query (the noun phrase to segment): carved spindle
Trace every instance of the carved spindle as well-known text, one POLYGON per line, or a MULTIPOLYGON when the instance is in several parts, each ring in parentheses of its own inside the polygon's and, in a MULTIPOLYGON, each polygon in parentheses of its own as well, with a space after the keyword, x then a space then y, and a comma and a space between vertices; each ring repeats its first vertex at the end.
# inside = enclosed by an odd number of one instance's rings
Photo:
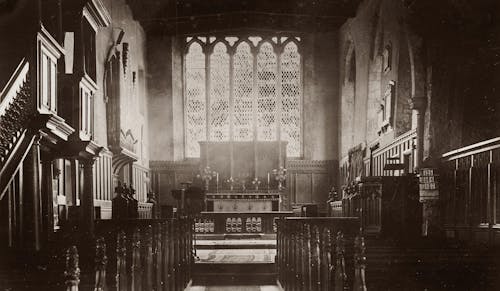
POLYGON ((118 233, 117 237, 116 260, 117 265, 116 272, 116 282, 117 290, 127 290, 127 280, 126 255, 127 250, 126 245, 126 235, 123 230, 118 233))
POLYGON ((311 251, 312 251, 311 240, 311 228, 309 224, 308 223, 304 223, 303 232, 304 230, 304 243, 303 254, 305 271, 303 275, 304 276, 304 280, 303 281, 305 286, 304 290, 312 290, 312 265, 311 267, 312 262, 311 251))
POLYGON ((336 259, 335 268, 334 285, 335 291, 341 291, 348 290, 347 281, 347 276, 345 268, 345 244, 344 235, 339 231, 336 236, 335 249, 335 255, 336 259))
POLYGON ((332 259, 332 253, 331 234, 329 228, 324 228, 323 233, 322 257, 321 264, 321 273, 322 291, 329 291, 332 285, 331 281, 333 268, 332 259))
POLYGON ((355 269, 354 278, 354 282, 353 291, 367 291, 365 276, 366 263, 365 248, 366 250, 365 244, 364 237, 360 235, 355 237, 354 256, 354 261, 355 269))
POLYGON ((162 286, 162 271, 163 273, 162 264, 162 253, 163 255, 162 248, 162 224, 159 222, 155 222, 153 229, 153 273, 154 281, 152 290, 157 291, 161 290, 162 286))
POLYGON ((64 274, 65 278, 66 291, 78 291, 80 280, 79 256, 76 246, 71 246, 66 252, 66 265, 64 274))
POLYGON ((171 242, 170 227, 171 221, 167 221, 166 223, 162 224, 162 271, 163 269, 162 276, 162 290, 171 290, 171 267, 170 260, 171 242))
POLYGON ((304 269, 303 262, 305 261, 303 257, 304 239, 302 228, 302 223, 298 222, 295 222, 296 242, 295 250, 293 256, 295 260, 295 266, 296 279, 293 290, 303 290, 304 285, 303 281, 304 273, 304 269))
POLYGON ((96 241, 95 265, 95 280, 94 291, 101 291, 105 290, 106 278, 106 270, 108 259, 106 253, 106 245, 105 241, 103 237, 99 237, 96 241))
POLYGON ((141 256, 141 236, 140 227, 136 226, 133 231, 132 245, 131 276, 131 282, 132 290, 141 290, 142 280, 141 256))
POLYGON ((141 261, 143 275, 142 278, 142 290, 153 290, 153 231, 153 227, 151 224, 144 228, 142 238, 143 238, 141 246, 141 253, 142 263, 141 261))
POLYGON ((321 287, 321 268, 320 245, 320 232, 318 226, 314 224, 312 231, 312 238, 311 261, 311 286, 312 286, 311 290, 319 291, 321 287))

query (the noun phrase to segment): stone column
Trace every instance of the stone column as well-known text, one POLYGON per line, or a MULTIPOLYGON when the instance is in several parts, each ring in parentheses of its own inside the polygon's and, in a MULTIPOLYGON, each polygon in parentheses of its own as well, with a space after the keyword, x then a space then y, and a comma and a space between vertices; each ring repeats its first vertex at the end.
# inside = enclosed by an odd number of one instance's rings
POLYGON ((416 161, 415 168, 419 168, 423 161, 424 134, 425 118, 425 112, 427 105, 427 100, 425 96, 420 97, 413 97, 411 101, 411 105, 412 109, 416 111, 417 121, 417 129, 416 127, 417 134, 416 157, 416 161))
MULTIPOLYGON (((442 235, 442 230, 440 217, 439 200, 439 192, 438 188, 434 189, 423 189, 421 183, 419 191, 420 196, 419 200, 422 204, 422 235, 430 237, 438 237, 442 235)), ((426 97, 412 97, 412 109, 416 111, 417 123, 417 128, 416 163, 414 168, 422 170, 420 172, 424 171, 423 159, 424 155, 424 136, 425 116, 425 112, 427 105, 427 101, 426 97)), ((437 174, 437 169, 432 167, 432 165, 425 165, 431 167, 425 168, 425 172, 437 174)))
POLYGON ((82 160, 81 163, 83 167, 83 191, 80 196, 82 209, 81 216, 81 228, 89 237, 93 237, 94 233, 94 219, 95 215, 94 210, 94 200, 93 177, 93 167, 95 160, 94 158, 89 158, 91 159, 82 160))
POLYGON ((25 178, 23 196, 23 212, 24 228, 22 229, 23 235, 23 248, 37 251, 41 249, 41 235, 42 221, 41 210, 42 206, 41 201, 40 159, 40 136, 36 135, 32 146, 24 162, 24 174, 23 180, 25 178))

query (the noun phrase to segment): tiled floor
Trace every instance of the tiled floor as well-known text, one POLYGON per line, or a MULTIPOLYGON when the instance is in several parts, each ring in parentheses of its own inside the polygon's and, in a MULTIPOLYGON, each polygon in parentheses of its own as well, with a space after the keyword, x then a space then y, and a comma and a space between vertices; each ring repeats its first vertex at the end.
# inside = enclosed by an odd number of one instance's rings
POLYGON ((276 249, 218 249, 216 250, 197 250, 196 253, 200 260, 196 263, 262 263, 274 263, 276 253, 276 249))
POLYGON ((267 286, 193 286, 187 291, 280 291, 280 290, 277 286, 273 286, 269 285, 267 286))

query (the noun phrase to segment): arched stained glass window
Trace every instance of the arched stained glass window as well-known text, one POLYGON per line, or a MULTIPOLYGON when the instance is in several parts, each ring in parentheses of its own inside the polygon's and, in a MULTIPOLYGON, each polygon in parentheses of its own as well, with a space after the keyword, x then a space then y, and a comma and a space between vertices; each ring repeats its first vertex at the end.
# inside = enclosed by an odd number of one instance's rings
MULTIPOLYGON (((301 121, 302 103, 302 63, 296 37, 275 37, 273 42, 267 41, 261 43, 262 37, 249 37, 243 41, 233 36, 228 43, 234 47, 229 48, 224 41, 217 42, 208 58, 199 43, 191 43, 185 61, 185 96, 186 100, 185 113, 186 157, 200 157, 198 141, 253 141, 287 141, 287 157, 300 157, 302 153, 301 121), (281 47, 283 52, 277 53, 276 47, 281 47), (207 70, 209 76, 204 76, 207 70)), ((203 44, 208 47, 216 38, 209 36, 210 43, 203 44)))
POLYGON ((254 139, 253 128, 253 100, 253 54, 252 56, 250 45, 245 42, 241 42, 238 46, 233 60, 234 74, 233 100, 234 112, 233 135, 233 139, 237 141, 250 141, 254 139))
POLYGON ((209 137, 211 141, 225 141, 229 140, 230 115, 229 106, 229 56, 225 44, 220 42, 215 45, 213 52, 210 57, 210 114, 209 112, 210 122, 209 137))
POLYGON ((284 50, 281 56, 281 139, 288 141, 287 148, 287 156, 295 157, 300 156, 300 145, 301 117, 300 96, 302 95, 301 84, 301 59, 297 45, 293 42, 289 42, 284 48, 284 50))
POLYGON ((205 140, 206 138, 206 109, 205 64, 205 55, 200 44, 195 42, 190 45, 185 64, 186 69, 185 80, 185 92, 186 98, 185 109, 186 127, 185 125, 186 145, 186 157, 195 157, 199 156, 199 146, 198 141, 205 140))
POLYGON ((272 141, 277 140, 277 95, 277 58, 272 45, 266 42, 261 45, 257 58, 257 140, 268 141, 272 141))

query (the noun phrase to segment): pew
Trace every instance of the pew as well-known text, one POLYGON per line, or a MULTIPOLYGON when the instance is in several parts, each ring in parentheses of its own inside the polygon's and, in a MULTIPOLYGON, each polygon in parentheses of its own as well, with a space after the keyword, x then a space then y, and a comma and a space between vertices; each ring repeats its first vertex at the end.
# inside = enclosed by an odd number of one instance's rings
POLYGON ((69 246, 65 254, 65 262, 64 281, 67 291, 78 291, 80 286, 85 286, 85 290, 91 285, 93 290, 141 291, 145 290, 177 291, 184 290, 188 284, 191 277, 191 269, 194 262, 192 241, 193 231, 193 219, 178 219, 104 220, 96 222, 96 236, 94 254, 79 252, 75 245, 69 246), (81 273, 92 274, 88 276, 92 282, 81 283, 81 273), (91 264, 78 264, 84 256, 91 264))
POLYGON ((330 217, 326 218, 300 217, 287 217, 278 220, 277 247, 277 253, 276 260, 278 276, 278 280, 284 290, 298 291, 309 290, 307 291, 347 290, 366 291, 365 270, 366 266, 365 245, 364 239, 359 232, 359 219, 354 217, 330 217))

